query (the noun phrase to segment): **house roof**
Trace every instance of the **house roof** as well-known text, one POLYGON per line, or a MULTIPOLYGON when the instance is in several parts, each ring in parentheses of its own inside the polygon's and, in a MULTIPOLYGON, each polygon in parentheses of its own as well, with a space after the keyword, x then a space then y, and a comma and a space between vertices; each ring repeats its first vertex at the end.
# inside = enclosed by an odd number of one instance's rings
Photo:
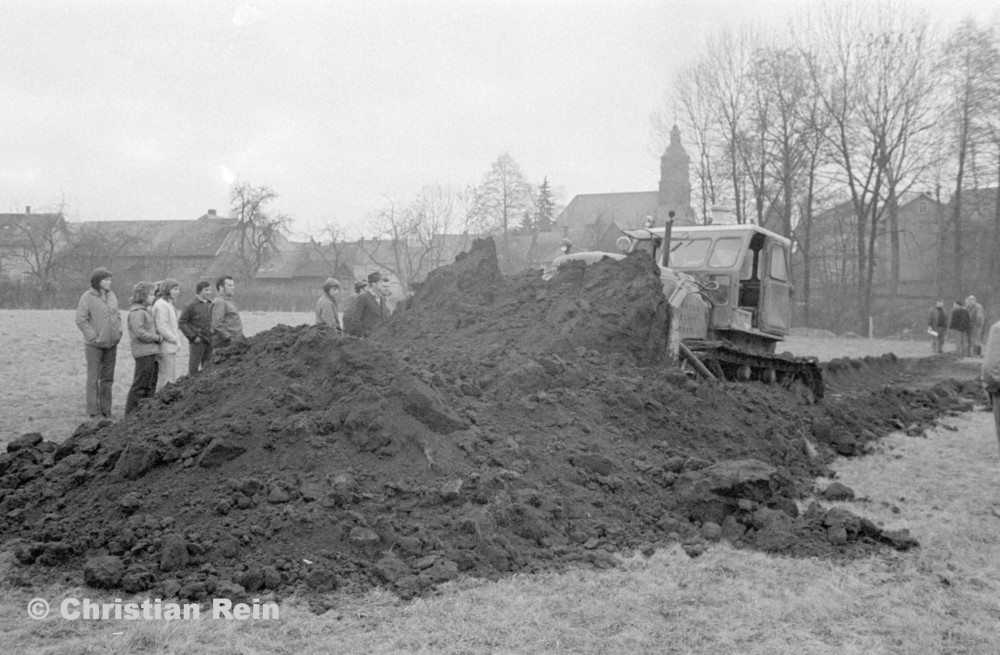
MULTIPOLYGON (((850 200, 846 200, 835 205, 816 214, 816 217, 821 219, 827 216, 840 216, 853 214, 854 210, 853 202, 850 200)), ((900 196, 899 203, 899 209, 902 209, 919 199, 924 198, 934 203, 938 203, 928 192, 906 192, 900 196)))
POLYGON ((40 239, 44 239, 54 223, 65 222, 61 213, 53 214, 0 214, 0 247, 31 247, 33 240, 37 244, 40 239))
POLYGON ((91 231, 123 235, 131 238, 121 253, 122 256, 163 257, 213 257, 219 253, 237 220, 229 218, 219 218, 206 215, 196 220, 113 221, 92 221, 69 224, 71 230, 77 233, 91 231))
POLYGON ((334 261, 342 268, 353 254, 348 251, 351 244, 339 244, 337 251, 331 246, 317 246, 310 242, 288 242, 282 249, 272 255, 257 273, 256 278, 268 280, 303 278, 325 278, 336 274, 334 261))
POLYGON ((614 224, 625 227, 641 225, 645 217, 656 214, 659 196, 657 191, 583 194, 575 196, 554 221, 558 227, 580 228, 597 223, 614 224))

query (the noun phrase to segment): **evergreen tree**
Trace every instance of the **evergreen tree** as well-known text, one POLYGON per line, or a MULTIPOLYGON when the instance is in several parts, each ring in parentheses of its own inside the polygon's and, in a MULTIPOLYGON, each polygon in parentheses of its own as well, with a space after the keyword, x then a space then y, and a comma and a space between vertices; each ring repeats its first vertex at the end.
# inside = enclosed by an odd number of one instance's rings
POLYGON ((553 195, 546 176, 539 188, 537 197, 535 202, 536 212, 533 228, 540 232, 550 232, 554 227, 554 208, 553 195))
POLYGON ((517 232, 521 234, 530 234, 534 231, 536 223, 531 214, 530 210, 526 208, 524 211, 520 225, 517 232))

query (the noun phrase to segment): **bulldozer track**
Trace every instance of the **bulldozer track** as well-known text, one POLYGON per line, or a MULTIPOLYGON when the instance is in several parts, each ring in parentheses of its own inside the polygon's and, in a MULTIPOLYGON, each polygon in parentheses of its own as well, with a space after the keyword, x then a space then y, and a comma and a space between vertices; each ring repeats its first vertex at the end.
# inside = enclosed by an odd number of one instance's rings
POLYGON ((786 388, 805 390, 817 401, 823 398, 825 389, 818 359, 809 357, 796 357, 791 355, 749 352, 741 350, 724 343, 694 340, 684 342, 704 365, 719 378, 734 381, 745 381, 752 380, 780 384, 786 388))

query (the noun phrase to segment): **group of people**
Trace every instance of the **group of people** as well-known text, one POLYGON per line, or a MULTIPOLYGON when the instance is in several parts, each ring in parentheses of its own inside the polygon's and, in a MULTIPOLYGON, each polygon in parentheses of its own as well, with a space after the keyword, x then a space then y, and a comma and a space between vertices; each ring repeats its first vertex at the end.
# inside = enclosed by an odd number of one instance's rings
MULTIPOLYGON (((127 328, 135 367, 133 379, 126 401, 125 414, 133 412, 141 399, 149 397, 179 377, 176 361, 183 335, 189 343, 188 375, 194 375, 211 364, 214 351, 245 342, 239 310, 234 301, 235 283, 232 276, 223 275, 214 282, 215 298, 212 294, 213 285, 205 279, 196 283, 194 298, 178 313, 181 284, 171 277, 158 282, 139 282, 133 287, 127 318, 127 328)), ((111 291, 113 275, 107 268, 97 268, 90 277, 90 289, 81 296, 76 313, 76 324, 83 334, 87 367, 86 398, 87 412, 90 417, 111 417, 112 391, 118 344, 124 334, 116 295, 111 291)), ((338 300, 341 284, 333 277, 323 284, 323 293, 315 306, 316 322, 334 329, 336 333, 366 338, 392 314, 388 299, 391 293, 390 280, 377 271, 354 285, 355 294, 347 299, 341 313, 338 300)))
POLYGON ((928 331, 932 337, 932 352, 936 354, 943 353, 944 345, 949 329, 955 333, 956 343, 956 353, 961 357, 982 356, 985 321, 984 308, 972 294, 963 300, 956 301, 949 314, 945 309, 943 301, 938 301, 935 308, 931 311, 928 321, 928 331))
POLYGON ((334 278, 327 279, 323 286, 323 293, 315 305, 316 324, 331 327, 336 333, 366 338, 392 314, 388 299, 391 293, 390 279, 377 271, 368 275, 367 281, 357 281, 354 286, 355 293, 345 301, 343 311, 340 311, 337 297, 341 288, 340 282, 334 278))
MULTIPOLYGON (((135 366, 133 380, 126 401, 125 414, 134 411, 140 399, 149 397, 178 377, 176 359, 182 335, 188 340, 190 348, 188 374, 193 375, 211 364, 213 350, 244 341, 242 322, 233 298, 235 286, 232 276, 224 275, 215 281, 216 297, 212 299, 212 284, 205 279, 197 283, 193 300, 178 314, 177 305, 181 291, 181 284, 173 277, 157 282, 140 281, 133 288, 127 320, 127 327, 135 366)), ((97 268, 91 276, 90 289, 81 296, 76 313, 76 324, 83 334, 87 367, 86 398, 87 412, 90 417, 111 417, 112 391, 118 344, 124 334, 117 298, 111 290, 112 274, 107 268, 97 268)))

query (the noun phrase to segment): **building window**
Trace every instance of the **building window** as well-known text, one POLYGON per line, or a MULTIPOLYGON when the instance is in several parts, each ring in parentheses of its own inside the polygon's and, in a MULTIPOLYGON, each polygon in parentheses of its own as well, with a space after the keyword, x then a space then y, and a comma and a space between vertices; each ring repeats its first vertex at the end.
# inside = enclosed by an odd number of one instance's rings
POLYGON ((928 204, 925 200, 918 201, 917 207, 918 213, 922 215, 926 215, 929 209, 928 204))

